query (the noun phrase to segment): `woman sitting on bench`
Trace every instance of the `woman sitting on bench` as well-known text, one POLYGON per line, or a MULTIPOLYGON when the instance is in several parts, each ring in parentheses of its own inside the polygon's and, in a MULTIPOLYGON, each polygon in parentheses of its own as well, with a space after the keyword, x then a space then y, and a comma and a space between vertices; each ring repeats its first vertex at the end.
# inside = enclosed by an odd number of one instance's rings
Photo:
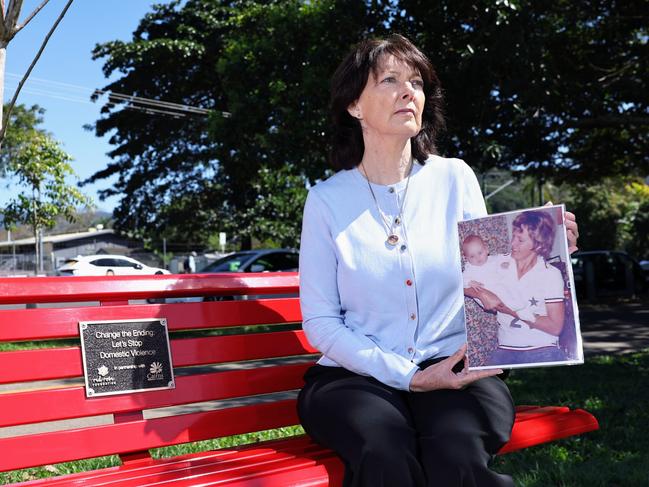
MULTIPOLYGON (((298 398, 298 411, 306 431, 318 442, 333 449, 346 464, 345 486, 390 487, 429 486, 513 486, 511 477, 491 471, 487 463, 509 437, 514 418, 514 405, 507 387, 496 374, 500 371, 467 371, 462 286, 456 221, 486 215, 485 204, 475 175, 464 161, 437 156, 436 138, 444 124, 441 86, 429 59, 404 37, 395 35, 383 40, 364 40, 343 60, 332 80, 333 149, 331 159, 339 173, 311 188, 305 205, 300 258, 300 292, 304 329, 310 342, 324 355, 305 375, 306 384, 298 398)), ((570 245, 575 247, 577 230, 573 214, 566 214, 570 245)))

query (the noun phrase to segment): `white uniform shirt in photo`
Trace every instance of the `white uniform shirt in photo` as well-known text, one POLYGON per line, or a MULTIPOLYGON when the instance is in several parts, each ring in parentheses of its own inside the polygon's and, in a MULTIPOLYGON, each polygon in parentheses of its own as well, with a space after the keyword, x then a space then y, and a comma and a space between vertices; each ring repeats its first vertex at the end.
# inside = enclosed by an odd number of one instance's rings
MULTIPOLYGON (((534 267, 519 279, 517 274, 516 261, 512 258, 508 268, 501 270, 501 274, 506 281, 505 285, 510 291, 514 300, 514 308, 521 317, 529 321, 534 321, 534 315, 547 316, 546 303, 564 302, 564 282, 560 271, 552 265, 546 263, 543 258, 539 256, 534 267)), ((500 347, 517 350, 524 350, 557 345, 559 337, 540 330, 531 328, 522 320, 514 318, 510 315, 498 312, 497 319, 499 324, 498 339, 500 347)))

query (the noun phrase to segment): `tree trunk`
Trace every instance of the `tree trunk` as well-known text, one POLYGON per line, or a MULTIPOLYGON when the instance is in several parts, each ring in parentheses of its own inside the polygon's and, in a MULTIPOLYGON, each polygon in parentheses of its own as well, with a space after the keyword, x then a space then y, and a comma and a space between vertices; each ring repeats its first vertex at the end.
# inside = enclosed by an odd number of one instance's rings
MULTIPOLYGON (((0 134, 4 125, 4 110, 3 112, 4 104, 4 93, 6 57, 6 45, 3 41, 0 45, 0 134)), ((2 145, 2 140, 0 140, 0 149, 2 145)))
POLYGON ((34 276, 38 276, 39 251, 38 230, 35 223, 34 223, 32 228, 35 241, 35 253, 34 272, 34 276))
POLYGON ((252 249, 252 237, 249 235, 244 235, 241 240, 241 250, 248 250, 252 249))
MULTIPOLYGON (((32 222, 32 229, 35 241, 35 263, 34 275, 37 276, 40 259, 39 231, 38 227, 37 210, 37 196, 36 187, 33 190, 32 203, 33 201, 32 222)), ((38 198, 40 198, 40 192, 38 192, 38 198)))

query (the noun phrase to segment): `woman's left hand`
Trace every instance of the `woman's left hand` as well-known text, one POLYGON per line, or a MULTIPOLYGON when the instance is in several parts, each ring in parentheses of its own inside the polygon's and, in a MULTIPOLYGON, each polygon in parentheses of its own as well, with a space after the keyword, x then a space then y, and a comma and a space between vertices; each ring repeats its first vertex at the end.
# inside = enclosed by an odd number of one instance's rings
POLYGON ((454 354, 447 358, 422 370, 418 370, 412 378, 409 388, 411 392, 423 392, 444 389, 450 389, 457 390, 462 389, 471 383, 478 380, 503 373, 502 369, 482 370, 469 371, 468 366, 468 361, 466 356, 467 348, 466 342, 454 354), (460 361, 464 361, 464 368, 459 372, 454 372, 453 369, 460 361))
POLYGON ((568 246, 569 253, 573 253, 578 250, 577 244, 577 240, 579 236, 578 227, 575 216, 573 213, 566 211, 564 215, 565 217, 565 224, 567 232, 568 246))
MULTIPOLYGON (((568 247, 569 253, 571 254, 578 250, 577 244, 577 240, 579 236, 578 227, 575 216, 573 213, 566 211, 564 214, 564 219, 567 233, 568 247)), ((554 204, 551 202, 547 202, 545 206, 551 206, 554 204)))

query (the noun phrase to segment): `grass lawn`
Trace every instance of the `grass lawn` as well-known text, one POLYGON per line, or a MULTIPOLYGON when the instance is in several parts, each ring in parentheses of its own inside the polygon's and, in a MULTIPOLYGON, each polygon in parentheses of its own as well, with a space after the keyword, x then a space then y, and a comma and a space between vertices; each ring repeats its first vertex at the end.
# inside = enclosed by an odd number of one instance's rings
MULTIPOLYGON (((586 364, 581 366, 517 370, 510 375, 508 382, 517 404, 565 405, 586 408, 600 420, 600 431, 498 457, 495 462, 496 469, 513 475, 518 487, 620 487, 649 486, 649 436, 644 428, 649 428, 649 350, 630 355, 618 356, 602 356, 588 359, 586 364)), ((117 463, 115 456, 98 459, 0 474, 0 484, 112 465, 117 463)), ((299 433, 301 428, 285 428, 278 430, 161 449, 155 456, 171 456, 207 448, 223 447, 244 442, 252 442, 299 433)))
POLYGON ((517 404, 532 404, 565 405, 587 409, 597 417, 600 423, 600 431, 498 457, 495 465, 497 470, 513 474, 517 486, 526 487, 573 486, 596 487, 649 487, 649 437, 645 428, 649 428, 649 349, 629 355, 617 356, 606 355, 588 359, 586 364, 581 366, 518 370, 509 376, 508 382, 517 404))

